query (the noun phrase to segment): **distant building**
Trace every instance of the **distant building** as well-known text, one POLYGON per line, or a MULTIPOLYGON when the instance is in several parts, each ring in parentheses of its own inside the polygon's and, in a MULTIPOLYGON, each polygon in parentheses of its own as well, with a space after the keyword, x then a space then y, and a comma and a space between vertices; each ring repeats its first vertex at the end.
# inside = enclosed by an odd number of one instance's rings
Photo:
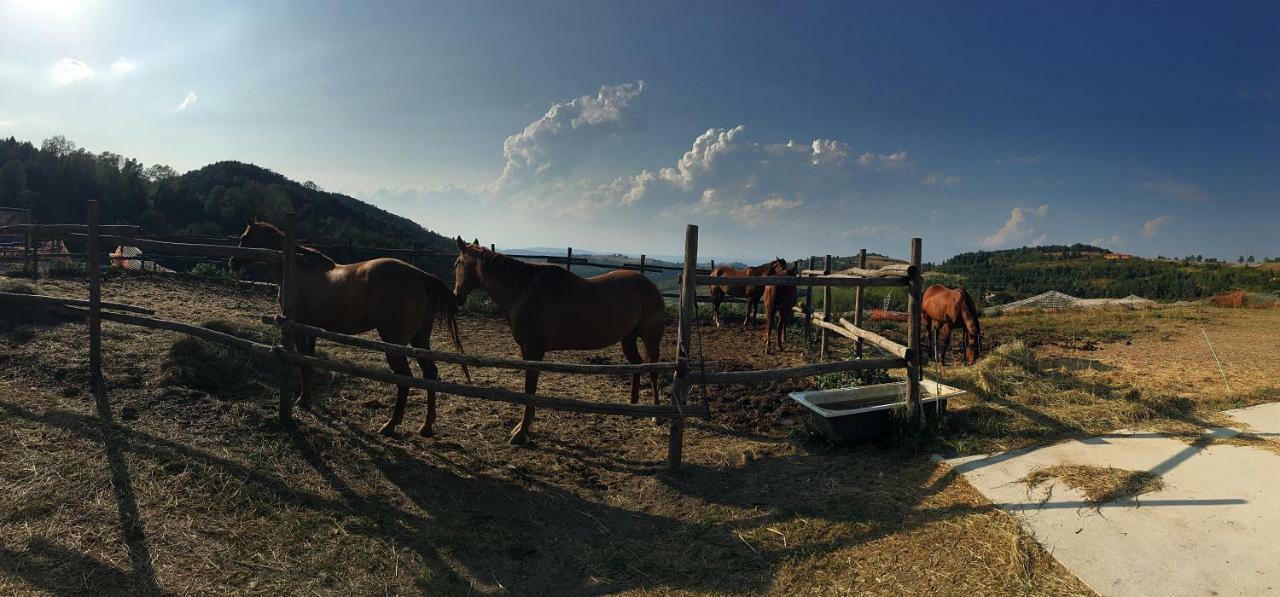
POLYGON ((1104 254, 1104 258, 1108 260, 1129 260, 1133 258, 1132 254, 1112 253, 1104 254))

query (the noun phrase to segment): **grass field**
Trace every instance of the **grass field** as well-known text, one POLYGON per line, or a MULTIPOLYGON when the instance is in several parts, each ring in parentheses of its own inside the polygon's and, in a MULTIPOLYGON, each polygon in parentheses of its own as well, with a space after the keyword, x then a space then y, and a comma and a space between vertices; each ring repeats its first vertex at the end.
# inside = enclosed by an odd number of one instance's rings
MULTIPOLYGON (((108 404, 97 404, 86 391, 85 326, 72 322, 0 322, 0 424, 13 431, 0 436, 0 593, 433 593, 595 594, 600 593, 961 593, 1086 594, 1090 591, 1034 543, 1010 518, 928 456, 933 448, 961 453, 1047 441, 1123 421, 1170 426, 1240 402, 1280 398, 1255 371, 1275 366, 1254 358, 1249 330, 1276 321, 1278 313, 1192 310, 1187 317, 1125 314, 1106 325, 1126 332, 1073 347, 1073 330, 1097 327, 1092 319, 1073 322, 1023 353, 1007 348, 979 368, 948 368, 943 378, 977 391, 935 434, 878 446, 835 448, 809 439, 785 393, 814 381, 713 389, 707 396, 716 418, 692 424, 686 434, 685 471, 675 477, 662 473, 667 431, 648 421, 541 411, 529 447, 510 447, 506 434, 519 415, 518 408, 444 396, 434 438, 413 435, 424 409, 416 391, 400 436, 385 439, 374 432, 388 415, 393 389, 381 384, 321 374, 322 393, 314 412, 298 412, 298 431, 286 432, 274 422, 274 368, 177 335, 104 324, 108 404), (1128 348, 1171 343, 1170 355, 1186 353, 1187 382, 1167 389, 1127 369, 1128 348), (1192 354, 1190 330, 1205 325, 1233 382, 1248 396, 1218 395, 1192 354), (1082 351, 1110 369, 1091 373, 1053 359, 1079 358, 1082 351), (1242 316, 1264 318, 1237 326, 1228 323, 1242 316)), ((191 281, 141 277, 108 280, 103 299, 153 306, 162 316, 271 337, 254 316, 274 311, 274 296, 191 281)), ((799 341, 784 355, 761 356, 762 330, 698 327, 694 350, 719 370, 777 367, 812 359, 799 341)), ((514 357, 516 349, 502 320, 468 315, 460 323, 469 353, 514 357)), ((626 379, 544 375, 541 388, 549 394, 626 401, 626 379)), ((1000 345, 1041 324, 1033 314, 990 319, 988 337, 1000 345)), ((517 371, 472 370, 477 383, 518 389, 517 371)), ((383 357, 322 344, 328 356, 381 368, 383 357)), ((623 362, 618 350, 553 355, 555 359, 603 363, 623 362)), ((83 296, 81 281, 53 279, 38 286, 46 294, 83 296)), ((455 367, 441 367, 447 381, 462 378, 455 367)), ((673 351, 674 325, 670 325, 664 353, 673 351)))

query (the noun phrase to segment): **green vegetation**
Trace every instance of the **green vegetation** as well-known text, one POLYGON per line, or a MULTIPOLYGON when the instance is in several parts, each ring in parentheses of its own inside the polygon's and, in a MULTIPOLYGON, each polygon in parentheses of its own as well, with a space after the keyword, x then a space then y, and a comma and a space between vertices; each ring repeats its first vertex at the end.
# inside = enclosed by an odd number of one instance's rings
MULTIPOLYGON (((0 140, 0 207, 27 208, 36 223, 83 223, 85 198, 98 199, 102 224, 141 224, 146 234, 230 238, 242 233, 247 218, 281 222, 287 210, 295 210, 298 237, 314 245, 366 246, 454 251, 453 242, 412 222, 345 195, 323 191, 313 183, 298 183, 262 167, 231 161, 219 162, 181 175, 166 165, 143 166, 141 162, 108 152, 93 154, 59 135, 45 140, 40 147, 11 138, 0 140)), ((434 260, 421 264, 438 274, 453 260, 441 266, 434 260)), ((191 264, 163 262, 168 268, 187 269, 191 264)))
POLYGON ((1195 299, 1230 290, 1273 292, 1280 288, 1275 273, 1258 268, 1231 266, 1211 260, 1154 260, 1139 258, 1106 258, 1110 251, 1089 245, 1077 244, 1069 246, 1058 245, 997 251, 979 251, 957 255, 932 268, 931 281, 967 287, 981 304, 987 292, 997 293, 992 302, 996 304, 1054 290, 1084 298, 1123 297, 1132 294, 1156 300, 1195 299))

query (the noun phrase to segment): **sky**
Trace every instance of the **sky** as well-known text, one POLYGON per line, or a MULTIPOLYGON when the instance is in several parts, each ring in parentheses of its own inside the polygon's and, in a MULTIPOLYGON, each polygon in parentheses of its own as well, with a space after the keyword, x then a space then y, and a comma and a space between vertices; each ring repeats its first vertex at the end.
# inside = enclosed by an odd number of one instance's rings
POLYGON ((100 0, 0 0, 0 134, 36 142, 59 133, 91 151, 108 151, 185 170, 233 158, 360 198, 440 232, 508 247, 547 246, 656 255, 681 253, 686 223, 700 226, 700 256, 726 259, 854 253, 861 248, 902 257, 912 236, 922 237, 926 261, 965 251, 1082 242, 1144 256, 1280 256, 1280 3, 967 2, 963 3, 553 2, 108 2, 100 0))

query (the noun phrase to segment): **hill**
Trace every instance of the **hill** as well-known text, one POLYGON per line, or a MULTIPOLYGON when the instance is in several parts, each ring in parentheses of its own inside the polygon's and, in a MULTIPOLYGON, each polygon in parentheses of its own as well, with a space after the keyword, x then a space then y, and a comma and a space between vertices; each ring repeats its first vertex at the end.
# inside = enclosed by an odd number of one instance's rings
POLYGON ((1280 282, 1273 273, 1260 268, 1235 267, 1222 263, 1159 259, 1155 260, 1117 255, 1105 249, 1083 244, 1034 247, 995 251, 981 251, 959 254, 932 268, 930 276, 934 281, 964 286, 975 292, 975 297, 990 295, 991 301, 997 303, 1023 298, 1050 290, 1056 290, 1082 298, 1118 298, 1132 294, 1156 300, 1176 300, 1195 299, 1230 290, 1273 292, 1280 288, 1280 282))
POLYGON ((452 251, 452 241, 415 223, 343 194, 327 192, 312 183, 299 183, 277 173, 255 165, 231 161, 218 162, 180 175, 166 165, 145 166, 136 160, 108 152, 94 154, 59 136, 45 140, 40 147, 11 138, 0 140, 0 207, 29 208, 37 223, 83 222, 85 199, 98 198, 103 223, 142 225, 149 235, 238 236, 248 218, 279 222, 287 210, 294 209, 299 237, 310 243, 408 248, 412 247, 452 251))

